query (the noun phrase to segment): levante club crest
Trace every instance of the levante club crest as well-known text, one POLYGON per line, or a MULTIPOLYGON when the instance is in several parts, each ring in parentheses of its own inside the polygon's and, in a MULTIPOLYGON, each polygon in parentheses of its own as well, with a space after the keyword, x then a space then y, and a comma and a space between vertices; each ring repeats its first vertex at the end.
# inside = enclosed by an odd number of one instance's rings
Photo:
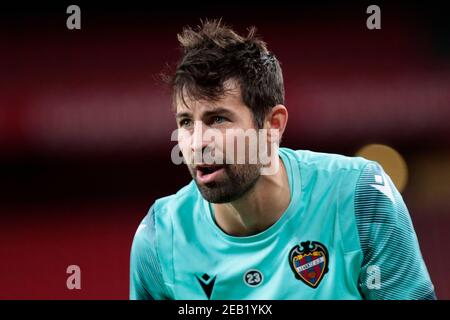
POLYGON ((308 241, 300 243, 301 246, 297 245, 290 250, 289 257, 289 263, 293 271, 296 278, 313 288, 317 288, 324 276, 328 271, 328 261, 329 263, 328 251, 324 245, 316 241, 308 241))

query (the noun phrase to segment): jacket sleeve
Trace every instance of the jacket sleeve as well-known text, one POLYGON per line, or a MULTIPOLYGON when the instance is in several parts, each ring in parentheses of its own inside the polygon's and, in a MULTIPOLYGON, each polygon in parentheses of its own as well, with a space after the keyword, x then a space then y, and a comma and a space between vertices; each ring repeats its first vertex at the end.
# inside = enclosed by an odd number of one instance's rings
POLYGON ((402 197, 389 177, 378 163, 370 162, 364 168, 357 182, 355 197, 355 210, 357 226, 363 258, 359 280, 360 292, 365 299, 399 299, 404 300, 421 299, 436 299, 434 289, 420 250, 418 240, 407 208, 402 197))
POLYGON ((163 279, 161 267, 158 256, 156 237, 155 214, 153 206, 145 217, 141 222, 135 234, 131 250, 130 261, 130 300, 155 300, 168 299, 168 294, 163 279))

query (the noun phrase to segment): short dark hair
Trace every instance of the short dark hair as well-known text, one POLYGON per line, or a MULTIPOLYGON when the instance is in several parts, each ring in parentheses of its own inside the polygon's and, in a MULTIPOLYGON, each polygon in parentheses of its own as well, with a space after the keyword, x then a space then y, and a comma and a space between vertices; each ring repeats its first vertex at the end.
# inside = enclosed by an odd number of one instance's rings
POLYGON ((243 101, 252 111, 255 123, 258 128, 263 127, 263 123, 266 116, 275 105, 284 103, 284 87, 282 71, 279 61, 266 47, 266 43, 257 37, 255 27, 251 27, 246 37, 241 36, 234 32, 230 27, 223 24, 221 20, 205 20, 198 28, 185 27, 178 38, 182 51, 182 57, 178 63, 174 74, 167 79, 172 89, 174 103, 179 97, 185 103, 184 96, 185 92, 191 98, 215 101, 225 94, 224 82, 228 80, 235 80, 239 84, 243 101))

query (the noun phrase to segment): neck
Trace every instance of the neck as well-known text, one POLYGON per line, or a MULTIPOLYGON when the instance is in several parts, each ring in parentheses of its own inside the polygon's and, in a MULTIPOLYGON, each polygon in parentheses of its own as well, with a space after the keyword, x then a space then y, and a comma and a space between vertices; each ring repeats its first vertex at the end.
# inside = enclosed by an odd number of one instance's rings
POLYGON ((290 201, 290 189, 285 167, 282 160, 279 157, 279 169, 277 173, 273 175, 262 175, 253 187, 244 195, 240 198, 232 202, 221 204, 213 204, 214 208, 216 224, 226 233, 235 236, 248 236, 256 234, 265 230, 275 223, 287 209, 290 201))

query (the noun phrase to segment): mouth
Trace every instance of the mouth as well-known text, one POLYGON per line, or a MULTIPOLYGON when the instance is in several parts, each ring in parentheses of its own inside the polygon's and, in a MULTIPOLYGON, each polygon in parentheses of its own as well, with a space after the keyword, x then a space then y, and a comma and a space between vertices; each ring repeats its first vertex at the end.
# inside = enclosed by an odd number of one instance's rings
POLYGON ((195 167, 196 171, 196 175, 197 181, 202 183, 205 184, 212 182, 217 179, 220 175, 224 173, 225 169, 225 165, 198 165, 195 167))

